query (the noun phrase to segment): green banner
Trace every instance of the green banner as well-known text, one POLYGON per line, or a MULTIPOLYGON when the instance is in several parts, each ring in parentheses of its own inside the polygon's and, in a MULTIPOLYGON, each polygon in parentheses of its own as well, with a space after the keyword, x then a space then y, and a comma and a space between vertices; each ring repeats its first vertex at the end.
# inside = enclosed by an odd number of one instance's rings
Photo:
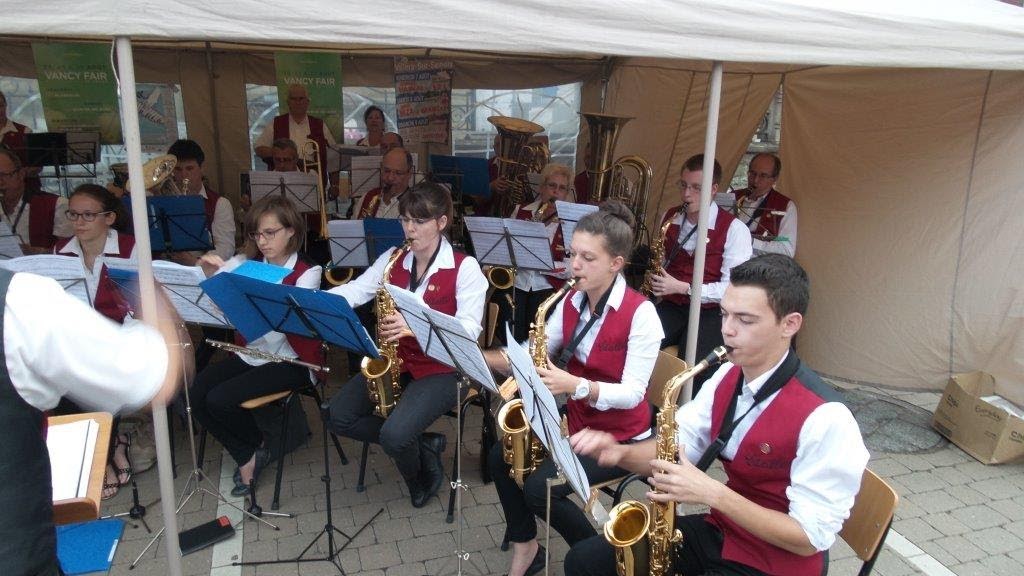
POLYGON ((343 127, 342 72, 340 56, 336 54, 317 52, 308 53, 300 52, 276 52, 275 63, 280 110, 282 114, 288 111, 287 94, 289 86, 297 84, 306 87, 310 101, 310 105, 307 114, 321 118, 339 143, 344 140, 343 127))
POLYGON ((99 131, 102 144, 117 144, 122 142, 121 130, 115 80, 110 64, 110 44, 52 43, 33 43, 32 47, 43 108, 48 130, 52 132, 83 131, 99 131))

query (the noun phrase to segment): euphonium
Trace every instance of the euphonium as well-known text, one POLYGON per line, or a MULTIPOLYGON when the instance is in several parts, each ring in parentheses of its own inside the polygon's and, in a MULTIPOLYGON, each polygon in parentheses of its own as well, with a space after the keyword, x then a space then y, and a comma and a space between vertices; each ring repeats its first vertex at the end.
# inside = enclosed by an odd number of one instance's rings
POLYGON ((369 397, 375 405, 374 414, 386 418, 397 403, 401 393, 400 380, 400 360, 397 355, 398 341, 386 342, 382 336, 380 327, 383 319, 395 313, 396 307, 393 299, 384 287, 390 274, 392 268, 404 254, 411 241, 407 240, 393 251, 383 271, 381 283, 375 297, 375 312, 378 323, 377 332, 377 342, 381 357, 376 359, 366 357, 362 359, 360 369, 367 382, 369 397))
POLYGON ((669 220, 662 227, 658 238, 651 247, 650 262, 645 274, 640 290, 644 295, 652 295, 652 277, 663 275, 665 272, 663 263, 665 256, 665 245, 667 232, 673 221, 669 220))
MULTIPOLYGON (((617 572, 619 576, 669 576, 671 572, 671 554, 673 546, 682 539, 682 533, 674 527, 675 515, 675 502, 660 503, 651 501, 649 513, 639 501, 623 501, 609 512, 610 519, 604 526, 605 537, 615 549, 617 572)), ((676 414, 679 393, 687 382, 708 368, 724 359, 727 353, 725 347, 717 347, 698 364, 676 375, 666 383, 662 403, 656 422, 656 458, 672 462, 676 460, 678 452, 676 414)))
MULTIPOLYGON (((543 460, 546 454, 542 444, 535 434, 531 431, 521 398, 513 398, 518 389, 518 385, 513 378, 509 378, 499 389, 501 396, 507 400, 499 410, 496 420, 503 433, 502 446, 504 461, 511 466, 509 476, 522 486, 525 479, 543 460)), ((529 335, 531 343, 531 354, 534 365, 540 367, 547 367, 547 339, 545 328, 547 311, 559 301, 576 283, 576 278, 569 280, 557 291, 543 301, 538 308, 529 335)))

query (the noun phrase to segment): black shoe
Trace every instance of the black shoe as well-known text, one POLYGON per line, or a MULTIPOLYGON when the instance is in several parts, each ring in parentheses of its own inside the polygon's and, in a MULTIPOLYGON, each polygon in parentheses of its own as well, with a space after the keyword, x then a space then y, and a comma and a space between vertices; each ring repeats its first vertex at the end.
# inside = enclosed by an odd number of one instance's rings
POLYGON ((525 572, 525 576, 532 576, 542 571, 545 565, 545 550, 544 546, 538 544, 538 549, 532 562, 525 572))
POLYGON ((233 481, 236 486, 243 486, 242 482, 241 475, 239 467, 236 466, 233 473, 233 481))
MULTIPOLYGON (((255 458, 255 462, 252 480, 257 481, 259 476, 270 460, 270 454, 268 449, 264 448, 257 448, 254 454, 255 458)), ((240 470, 236 467, 235 473, 233 479, 235 483, 235 487, 230 492, 233 497, 246 496, 250 494, 250 486, 242 482, 240 470)))

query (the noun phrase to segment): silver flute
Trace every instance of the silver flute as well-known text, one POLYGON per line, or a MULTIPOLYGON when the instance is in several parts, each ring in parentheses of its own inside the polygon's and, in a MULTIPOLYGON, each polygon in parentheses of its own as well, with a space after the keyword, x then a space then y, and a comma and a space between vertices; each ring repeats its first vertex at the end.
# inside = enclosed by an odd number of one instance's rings
POLYGON ((310 363, 294 358, 290 358, 225 342, 207 338, 205 341, 212 346, 231 352, 242 354, 272 362, 285 362, 308 368, 315 371, 322 371, 327 374, 330 370, 329 366, 310 363))

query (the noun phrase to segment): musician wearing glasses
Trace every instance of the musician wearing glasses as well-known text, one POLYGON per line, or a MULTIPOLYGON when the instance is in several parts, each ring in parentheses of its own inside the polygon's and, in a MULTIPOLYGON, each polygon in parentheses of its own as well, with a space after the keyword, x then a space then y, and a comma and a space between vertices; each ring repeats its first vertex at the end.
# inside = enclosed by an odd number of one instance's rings
POLYGON ((68 206, 66 198, 40 191, 32 192, 28 191, 26 170, 22 165, 21 160, 16 153, 8 149, 0 147, 0 194, 3 206, 2 219, 20 239, 23 251, 27 254, 40 254, 50 252, 58 239, 72 236, 71 226, 65 215, 68 206))
MULTIPOLYGON (((275 362, 239 352, 228 359, 208 366, 197 375, 190 396, 194 416, 228 451, 239 467, 232 495, 248 495, 250 483, 269 460, 269 452, 264 445, 259 428, 250 411, 239 406, 246 400, 303 386, 314 380, 310 368, 287 362, 275 362)), ((246 216, 247 241, 242 254, 225 261, 215 253, 205 254, 199 262, 207 276, 234 269, 249 258, 289 269, 290 273, 281 280, 282 284, 311 289, 320 288, 321 267, 306 260, 299 252, 305 232, 305 222, 289 199, 274 195, 256 201, 246 216)), ((273 331, 249 343, 236 336, 236 343, 259 352, 320 365, 319 342, 312 339, 273 331)))
MULTIPOLYGON (((588 428, 604 431, 617 442, 631 443, 651 436, 651 417, 646 388, 655 364, 662 335, 654 305, 627 284, 621 272, 632 250, 634 218, 621 202, 611 201, 579 220, 571 242, 571 275, 577 280, 573 288, 558 302, 543 329, 543 344, 548 361, 536 371, 553 395, 565 395, 569 434, 588 428)), ((489 467, 506 519, 508 539, 514 550, 508 574, 512 576, 534 575, 544 569, 544 550, 537 541, 536 518, 546 518, 547 481, 558 473, 549 456, 520 485, 511 476, 500 442, 489 453, 489 467)), ((572 488, 567 483, 551 488, 550 524, 571 546, 596 534, 586 514, 569 497, 572 488)), ((623 469, 585 457, 580 460, 590 482, 594 484, 626 475, 623 469)), ((508 374, 509 367, 499 354, 489 351, 486 356, 492 369, 508 374)))
MULTIPOLYGON (((445 435, 423 432, 438 418, 456 406, 456 383, 458 375, 453 368, 428 358, 411 335, 401 314, 396 311, 378 320, 378 347, 385 342, 397 342, 397 358, 400 362, 400 394, 397 403, 386 418, 376 415, 377 404, 370 398, 365 375, 358 374, 347 382, 330 402, 329 426, 334 433, 360 441, 378 443, 395 464, 408 487, 413 507, 423 507, 436 493, 445 478, 441 457, 446 444, 445 435)), ((420 296, 429 307, 455 317, 475 339, 480 333, 487 282, 474 258, 454 250, 445 233, 451 221, 452 203, 448 190, 438 184, 423 182, 406 192, 399 200, 401 221, 409 247, 387 250, 359 278, 329 291, 344 296, 353 307, 372 301, 384 282, 407 289, 420 296)))
POLYGON ((414 169, 412 154, 404 148, 396 147, 391 149, 382 157, 381 166, 381 187, 375 188, 363 195, 357 207, 353 212, 357 219, 373 218, 399 218, 401 213, 400 200, 408 192, 414 169))
MULTIPOLYGON (((661 347, 678 346, 677 356, 684 357, 686 343, 691 289, 690 282, 693 278, 697 223, 699 216, 704 157, 702 153, 689 158, 682 168, 679 181, 681 204, 668 210, 663 217, 658 228, 666 230, 663 236, 664 261, 662 275, 651 275, 652 295, 660 299, 657 308, 665 336, 661 347)), ((708 228, 701 294, 701 309, 697 340, 696 357, 704 357, 715 347, 722 344, 720 302, 730 278, 731 269, 752 257, 751 237, 749 230, 731 214, 718 208, 714 200, 721 178, 721 168, 716 159, 713 170, 711 200, 708 209, 708 228)), ((707 377, 706 372, 694 379, 694 395, 707 377)))
POLYGON ((774 253, 795 256, 797 233, 797 210, 794 201, 774 189, 782 167, 781 161, 775 154, 759 153, 751 160, 747 174, 748 188, 735 191, 735 205, 732 213, 749 227, 753 240, 753 250, 755 254, 774 253))
MULTIPOLYGON (((566 165, 548 163, 541 173, 541 183, 539 187, 537 199, 530 203, 514 206, 510 217, 515 219, 542 222, 546 228, 556 269, 565 270, 565 252, 560 223, 555 207, 555 200, 565 200, 568 194, 572 173, 566 165)), ((515 295, 515 337, 517 341, 523 341, 527 338, 529 326, 540 303, 556 289, 564 285, 564 273, 554 273, 549 274, 531 270, 517 270, 514 279, 515 295)))
MULTIPOLYGON (((722 333, 730 361, 718 369, 693 400, 676 409, 674 434, 679 458, 662 458, 655 440, 624 446, 606 434, 592 429, 578 433, 570 441, 574 450, 607 465, 618 465, 650 480, 647 498, 658 506, 669 502, 709 507, 711 512, 675 516, 675 525, 683 536, 668 559, 671 574, 818 576, 827 572, 827 554, 852 507, 869 455, 854 417, 838 393, 798 359, 790 343, 800 329, 809 301, 809 281, 805 271, 791 257, 768 253, 735 267, 721 303, 722 333), (722 463, 728 481, 720 482, 704 472, 716 458, 722 463)), ((616 576, 616 563, 612 546, 601 536, 574 545, 565 559, 565 573, 570 576, 616 576)))

